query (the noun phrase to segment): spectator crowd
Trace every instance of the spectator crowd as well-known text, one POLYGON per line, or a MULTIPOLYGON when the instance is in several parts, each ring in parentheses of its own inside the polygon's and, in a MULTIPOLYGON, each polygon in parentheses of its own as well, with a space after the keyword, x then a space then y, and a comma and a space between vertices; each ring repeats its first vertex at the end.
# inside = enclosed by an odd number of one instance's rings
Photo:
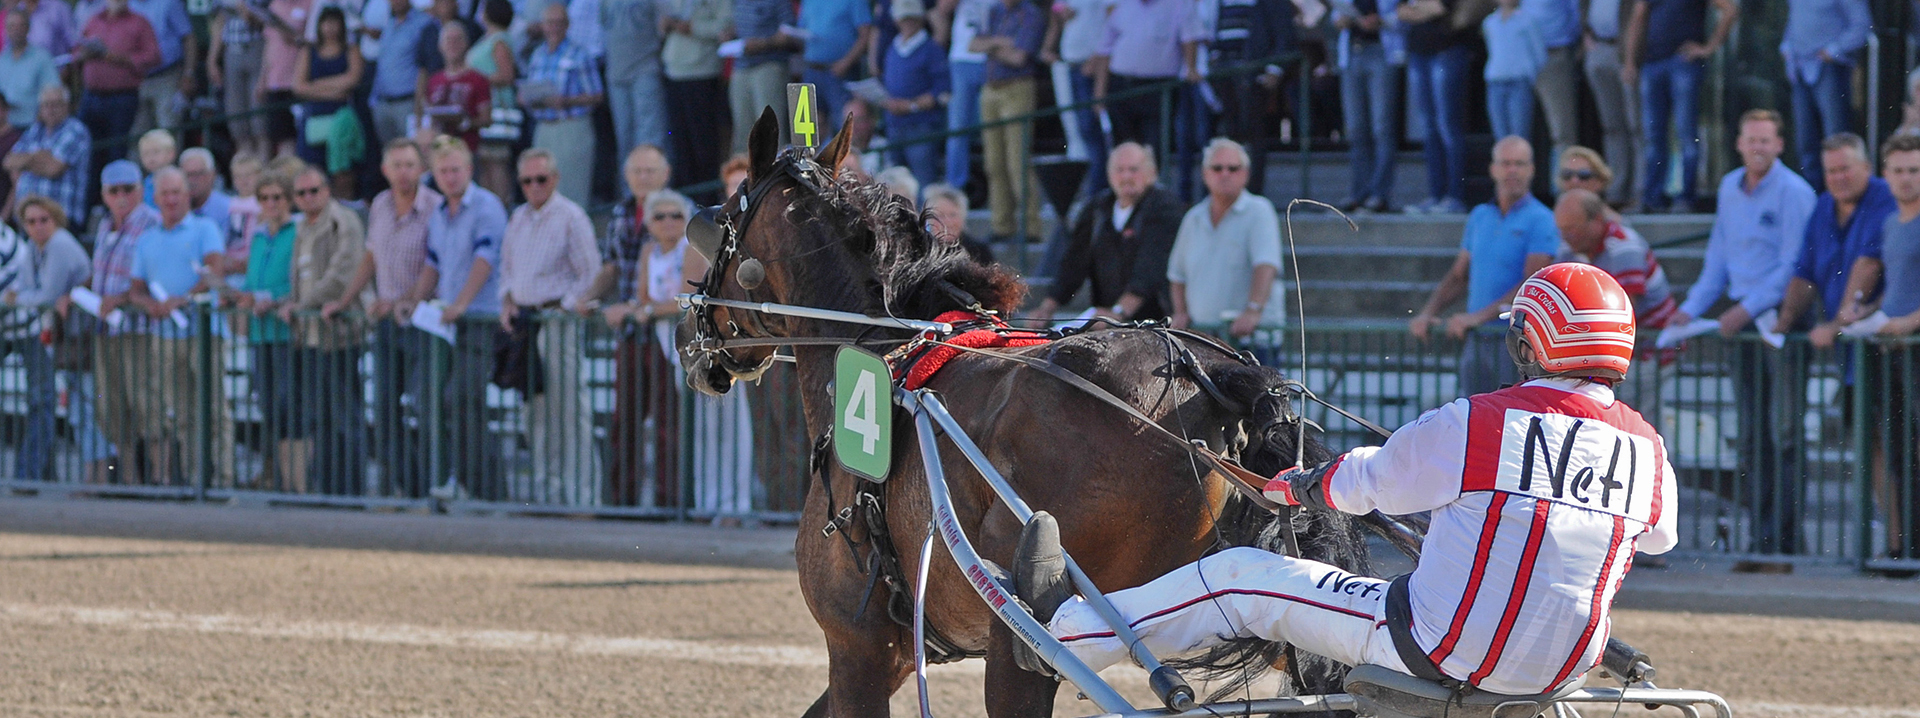
MULTIPOLYGON (((719 514, 744 514, 755 496, 754 469, 793 462, 757 452, 750 435, 780 435, 803 423, 792 409, 750 411, 744 393, 684 403, 676 390, 672 297, 706 269, 683 239, 693 210, 743 182, 748 130, 766 107, 788 124, 787 82, 817 88, 822 136, 846 129, 856 149, 846 165, 924 207, 931 231, 983 261, 1042 238, 1040 133, 1057 128, 1065 157, 1090 168, 1059 216, 1038 315, 1048 318, 1086 291, 1089 318, 1158 319, 1244 338, 1282 321, 1280 216, 1266 192, 1268 152, 1314 127, 1335 126, 1350 155, 1349 211, 1466 215, 1459 255, 1409 328, 1421 340, 1440 330, 1461 340, 1460 391, 1470 394, 1514 382, 1499 316, 1521 280, 1550 261, 1593 262, 1621 280, 1645 328, 1683 326, 1712 313, 1730 338, 1754 325, 1810 331, 1816 349, 1863 321, 1883 335, 1920 330, 1920 139, 1920 101, 1909 101, 1907 122, 1871 156, 1853 97, 1873 21, 1864 0, 1790 0, 1779 48, 1790 112, 1754 110, 1737 122, 1739 166, 1703 197, 1700 104, 1708 59, 1723 49, 1742 10, 1733 0, 1218 0, 983 0, 296 0, 11 0, 1 5, 0 106, 4 111, 0 284, 14 309, 0 325, 0 352, 21 355, 30 391, 18 477, 47 478, 60 385, 88 480, 163 484, 207 475, 216 484, 326 493, 644 506, 681 502, 678 465, 696 466, 692 502, 719 514), (1641 212, 1706 209, 1718 210, 1701 281, 1678 293, 1631 220, 1641 212), (585 322, 536 322, 538 314, 602 318, 614 335, 611 423, 600 451, 585 322), (535 480, 517 479, 490 424, 496 388, 520 391, 535 480), (231 362, 249 377, 260 435, 236 435, 228 401, 196 405, 231 362), (1426 196, 1401 205, 1393 194, 1404 121, 1424 153, 1426 196), (1491 129, 1490 201, 1468 206, 1480 156, 1467 148, 1491 129), (1294 86, 1337 94, 1340 122, 1314 124, 1294 86), (1598 151, 1580 145, 1583 87, 1598 114, 1598 151), (965 231, 972 200, 985 201, 988 237, 965 231), (683 422, 717 438, 679 446, 668 429, 683 422), (1553 204, 1535 197, 1536 166, 1552 167, 1553 204), (236 445, 262 446, 263 461, 238 466, 236 445), (1066 109, 1057 120, 1022 121, 1049 104, 1066 109), (225 312, 197 313, 189 303, 209 295, 225 312)), ((1807 358, 1741 343, 1736 360, 1743 473, 1785 483, 1804 468, 1797 430, 1807 358)), ((1762 551, 1798 552, 1796 492, 1762 484, 1762 551)), ((1864 358, 1899 397, 1917 377, 1910 353, 1889 348, 1864 358)), ((1879 462, 1912 486, 1914 437, 1885 440, 1879 462)), ((1667 354, 1652 351, 1622 396, 1656 396, 1667 354)))

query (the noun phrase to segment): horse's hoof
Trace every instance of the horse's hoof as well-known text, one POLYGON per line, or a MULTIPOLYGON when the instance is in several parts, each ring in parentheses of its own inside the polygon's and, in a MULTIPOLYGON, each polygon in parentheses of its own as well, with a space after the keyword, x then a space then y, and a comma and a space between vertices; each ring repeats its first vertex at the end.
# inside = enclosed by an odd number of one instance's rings
POLYGON ((1048 512, 1035 512, 1023 528, 1015 556, 1014 584, 1016 593, 1031 609, 1035 618, 1043 624, 1050 623, 1058 607, 1074 595, 1074 589, 1067 575, 1066 559, 1061 544, 1057 522, 1048 512))

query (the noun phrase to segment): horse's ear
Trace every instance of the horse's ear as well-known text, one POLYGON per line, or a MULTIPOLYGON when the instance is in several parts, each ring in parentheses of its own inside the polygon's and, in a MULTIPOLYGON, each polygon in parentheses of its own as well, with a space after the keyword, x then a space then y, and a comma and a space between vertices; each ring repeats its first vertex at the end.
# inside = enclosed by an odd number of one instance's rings
POLYGON ((749 137, 749 182, 756 183, 771 175, 779 147, 781 130, 778 116, 772 107, 768 106, 763 109, 763 113, 753 127, 749 137))
POLYGON ((851 146, 851 131, 850 125, 851 113, 842 124, 840 131, 821 151, 818 161, 829 176, 835 176, 841 161, 847 156, 851 146))

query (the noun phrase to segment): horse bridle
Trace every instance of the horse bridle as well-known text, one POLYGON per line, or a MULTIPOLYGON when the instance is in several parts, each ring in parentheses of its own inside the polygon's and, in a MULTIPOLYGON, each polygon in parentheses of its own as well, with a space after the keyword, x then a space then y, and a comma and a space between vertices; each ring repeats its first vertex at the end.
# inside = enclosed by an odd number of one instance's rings
MULTIPOLYGON (((739 190, 727 204, 699 209, 689 221, 687 233, 689 245, 710 262, 706 275, 694 287, 700 294, 711 295, 720 289, 736 263, 735 278, 750 300, 764 278, 765 262, 748 255, 740 243, 743 234, 781 177, 790 178, 817 195, 822 189, 814 178, 821 166, 804 153, 797 152, 778 157, 770 172, 739 190)), ((748 329, 729 319, 724 334, 712 306, 696 303, 689 307, 693 337, 684 350, 693 361, 714 363, 736 377, 753 377, 766 370, 774 359, 771 355, 756 365, 745 364, 730 353, 729 348, 763 347, 802 343, 826 343, 781 336, 768 329, 758 312, 745 312, 748 329)), ((848 340, 834 339, 830 343, 845 344, 848 340)))

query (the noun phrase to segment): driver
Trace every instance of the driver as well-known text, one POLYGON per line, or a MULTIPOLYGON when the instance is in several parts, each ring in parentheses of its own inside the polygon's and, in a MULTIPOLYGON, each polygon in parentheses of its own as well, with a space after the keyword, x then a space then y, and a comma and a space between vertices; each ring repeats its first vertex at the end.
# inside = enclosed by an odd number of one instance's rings
MULTIPOLYGON (((1348 665, 1374 664, 1458 688, 1463 683, 1500 695, 1548 693, 1598 663, 1610 632, 1609 607, 1636 550, 1658 554, 1675 546, 1675 487, 1660 435, 1636 411, 1615 400, 1612 388, 1628 371, 1636 337, 1633 305, 1615 279, 1590 266, 1563 262, 1538 270, 1517 292, 1509 318, 1508 351, 1529 381, 1517 386, 1453 401, 1398 429, 1383 446, 1357 448, 1317 468, 1287 470, 1266 484, 1265 494, 1278 503, 1357 514, 1433 512, 1421 557, 1414 572, 1391 582, 1348 574, 1334 566, 1243 547, 1223 551, 1109 598, 1157 655, 1186 654, 1236 637, 1283 641, 1348 665)), ((1014 579, 1017 592, 1064 645, 1096 671, 1129 657, 1128 650, 1083 600, 1070 594, 1054 519, 1038 513, 1021 536, 1014 579)))

